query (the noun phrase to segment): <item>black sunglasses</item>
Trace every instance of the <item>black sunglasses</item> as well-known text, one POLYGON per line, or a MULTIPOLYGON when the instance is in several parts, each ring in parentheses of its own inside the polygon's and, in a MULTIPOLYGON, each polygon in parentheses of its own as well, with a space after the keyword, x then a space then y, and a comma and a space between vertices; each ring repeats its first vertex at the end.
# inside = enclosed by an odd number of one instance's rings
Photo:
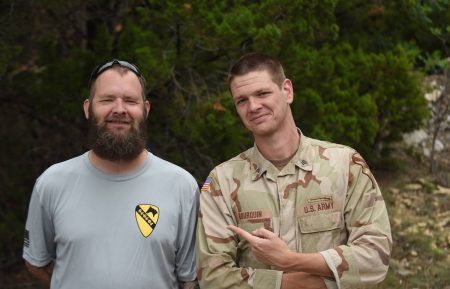
POLYGON ((142 77, 142 76, 137 66, 129 62, 115 59, 114 59, 110 61, 109 61, 104 64, 101 64, 96 67, 92 72, 89 81, 89 89, 90 89, 93 83, 100 74, 116 65, 126 68, 130 70, 134 73, 140 78, 142 77))

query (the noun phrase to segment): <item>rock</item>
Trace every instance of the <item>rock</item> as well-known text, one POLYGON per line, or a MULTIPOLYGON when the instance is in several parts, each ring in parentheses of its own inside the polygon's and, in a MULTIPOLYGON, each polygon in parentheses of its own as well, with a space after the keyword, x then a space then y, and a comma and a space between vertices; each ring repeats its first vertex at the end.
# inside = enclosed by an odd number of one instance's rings
POLYGON ((418 179, 417 182, 421 184, 423 186, 424 186, 430 183, 430 180, 426 179, 422 177, 418 179))
POLYGON ((435 144, 434 148, 435 146, 435 150, 436 152, 440 152, 444 149, 444 145, 440 140, 436 140, 435 144))
POLYGON ((402 200, 403 204, 407 207, 411 207, 413 202, 412 201, 411 199, 407 198, 408 199, 404 199, 402 200))
POLYGON ((437 190, 433 192, 436 194, 439 194, 446 195, 450 196, 450 188, 438 185, 437 186, 437 190))
POLYGON ((409 227, 405 229, 405 232, 412 234, 416 234, 420 232, 419 231, 417 225, 413 225, 409 226, 409 227))
POLYGON ((397 275, 401 276, 399 277, 404 277, 411 276, 415 274, 416 273, 411 270, 407 269, 407 268, 409 265, 406 259, 399 261, 395 259, 391 258, 390 263, 391 267, 393 268, 397 275))
POLYGON ((404 188, 405 190, 410 191, 418 191, 422 189, 422 185, 421 184, 417 184, 411 183, 412 184, 407 184, 404 188))
POLYGON ((442 93, 441 89, 439 89, 440 87, 438 89, 434 89, 434 90, 430 92, 425 94, 425 98, 430 102, 434 102, 441 97, 442 93))
POLYGON ((429 237, 433 237, 434 236, 433 231, 429 230, 430 229, 426 229, 423 233, 425 235, 429 237))
POLYGON ((402 277, 404 277, 411 276, 415 274, 416 273, 411 270, 409 270, 405 268, 400 268, 397 270, 397 274, 402 277))
POLYGON ((421 228, 423 228, 427 226, 427 223, 425 222, 421 222, 417 223, 417 226, 421 228))
POLYGON ((394 218, 391 218, 392 221, 395 226, 400 226, 402 223, 402 218, 392 217, 394 218))
POLYGON ((391 191, 391 193, 395 195, 399 193, 401 191, 397 188, 393 188, 389 191, 391 191))
POLYGON ((403 139, 406 144, 412 146, 417 146, 427 139, 428 139, 428 136, 425 130, 421 129, 422 130, 417 130, 403 135, 403 139))

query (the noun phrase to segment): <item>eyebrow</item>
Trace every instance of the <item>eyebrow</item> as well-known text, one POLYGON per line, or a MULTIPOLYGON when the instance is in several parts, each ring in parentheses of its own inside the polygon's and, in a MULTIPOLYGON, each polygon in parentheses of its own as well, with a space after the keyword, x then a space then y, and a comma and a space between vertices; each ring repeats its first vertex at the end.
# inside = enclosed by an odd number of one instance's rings
POLYGON ((132 99, 137 99, 137 98, 141 99, 143 98, 139 95, 127 95, 129 94, 122 96, 117 96, 113 94, 107 93, 105 94, 96 95, 96 97, 101 99, 110 98, 115 98, 132 99))
POLYGON ((240 100, 244 98, 246 98, 246 96, 242 95, 241 95, 234 97, 233 95, 233 100, 236 101, 240 100))
POLYGON ((116 97, 112 94, 97 94, 96 97, 99 98, 114 98, 116 97))
POLYGON ((254 92, 257 94, 261 94, 259 93, 271 91, 269 88, 261 88, 263 89, 259 89, 254 92))

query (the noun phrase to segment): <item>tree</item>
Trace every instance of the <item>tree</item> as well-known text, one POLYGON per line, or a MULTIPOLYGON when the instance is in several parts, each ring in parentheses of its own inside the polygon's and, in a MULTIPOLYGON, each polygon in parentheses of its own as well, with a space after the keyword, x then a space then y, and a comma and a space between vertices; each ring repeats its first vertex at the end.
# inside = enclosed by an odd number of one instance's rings
POLYGON ((428 129, 431 135, 431 148, 429 164, 430 173, 436 173, 436 144, 438 139, 446 130, 450 129, 450 26, 447 21, 450 16, 449 6, 450 1, 446 0, 439 0, 430 2, 418 3, 416 7, 416 16, 420 19, 422 24, 421 29, 427 32, 432 37, 440 43, 440 49, 435 49, 430 53, 426 53, 421 58, 424 63, 423 69, 429 74, 432 74, 434 79, 431 84, 434 95, 429 103, 431 110, 431 114, 428 120, 428 129))

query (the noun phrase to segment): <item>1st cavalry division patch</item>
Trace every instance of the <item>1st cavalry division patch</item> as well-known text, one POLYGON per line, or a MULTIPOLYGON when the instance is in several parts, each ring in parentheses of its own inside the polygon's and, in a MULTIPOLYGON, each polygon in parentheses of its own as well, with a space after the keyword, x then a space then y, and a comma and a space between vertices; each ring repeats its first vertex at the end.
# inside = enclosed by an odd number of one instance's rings
POLYGON ((158 221, 159 215, 159 208, 156 206, 149 204, 140 204, 136 206, 135 213, 136 220, 140 231, 144 237, 148 237, 153 231, 158 221))

